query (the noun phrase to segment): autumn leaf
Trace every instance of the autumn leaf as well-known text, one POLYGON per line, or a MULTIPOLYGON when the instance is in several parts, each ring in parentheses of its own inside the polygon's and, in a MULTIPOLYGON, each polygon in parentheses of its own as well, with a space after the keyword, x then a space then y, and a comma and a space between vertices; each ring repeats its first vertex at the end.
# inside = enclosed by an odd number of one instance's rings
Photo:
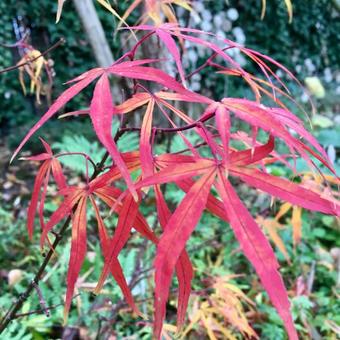
MULTIPOLYGON (((177 323, 178 331, 182 328, 185 320, 185 316, 189 300, 191 289, 191 282, 193 278, 193 268, 189 257, 186 251, 184 249, 180 255, 176 267, 176 275, 178 279, 179 288, 178 297, 177 319, 177 323)), ((156 203, 158 216, 160 224, 163 230, 168 226, 169 220, 171 216, 171 213, 167 205, 159 186, 157 185, 153 188, 155 188, 156 203)))
POLYGON ((75 211, 74 215, 72 219, 72 238, 70 256, 68 271, 67 276, 67 288, 65 304, 64 315, 64 322, 66 322, 71 303, 73 297, 73 293, 78 276, 83 262, 85 258, 87 246, 86 227, 86 209, 87 199, 86 197, 82 197, 79 202, 75 211))
MULTIPOLYGON (((111 264, 110 271, 115 280, 121 289, 122 293, 123 293, 124 297, 129 305, 136 314, 141 314, 138 308, 135 304, 132 294, 128 285, 125 278, 122 268, 117 258, 112 260, 111 264)), ((109 261, 108 257, 110 253, 110 246, 111 240, 109 236, 105 227, 103 219, 102 219, 97 205, 94 198, 90 196, 91 203, 95 211, 96 219, 98 224, 98 228, 101 245, 105 261, 109 261)))
POLYGON ((69 101, 82 90, 86 87, 95 79, 100 76, 101 70, 97 70, 97 71, 93 73, 87 77, 85 77, 62 93, 54 103, 38 122, 33 126, 14 152, 11 158, 10 162, 14 161, 13 160, 22 148, 35 132, 44 124, 60 109, 69 101))
POLYGON ((134 223, 135 218, 137 214, 138 204, 134 200, 133 195, 128 195, 125 199, 120 212, 117 226, 114 233, 113 237, 110 241, 109 246, 109 251, 106 257, 105 265, 94 293, 98 294, 100 291, 108 274, 113 261, 118 257, 118 255, 130 236, 130 232, 134 223))
POLYGON ((94 129, 100 141, 108 151, 119 169, 129 189, 135 200, 138 200, 138 196, 133 184, 127 168, 119 152, 116 144, 112 136, 112 121, 113 103, 108 76, 104 73, 96 84, 94 91, 90 109, 90 115, 94 129))
POLYGON ((290 339, 298 339, 297 335, 290 312, 290 305, 285 287, 282 279, 278 271, 279 266, 274 253, 269 243, 256 223, 248 211, 240 200, 229 182, 220 171, 218 174, 218 179, 216 183, 216 187, 223 201, 225 209, 230 221, 230 224, 241 247, 245 255, 254 267, 273 304, 284 322, 287 331, 289 335, 290 339))
POLYGON ((62 12, 63 6, 66 0, 58 0, 58 5, 56 18, 56 22, 57 24, 60 20, 62 12))
MULTIPOLYGON (((289 23, 291 23, 293 18, 293 10, 292 1, 290 0, 284 0, 287 10, 289 18, 289 23)), ((262 4, 261 17, 262 21, 264 19, 266 11, 266 0, 262 0, 262 4)))
POLYGON ((154 337, 159 338, 165 316, 165 310, 166 302, 168 298, 171 279, 178 259, 185 246, 185 244, 198 222, 205 207, 210 189, 215 177, 215 169, 209 171, 204 175, 194 184, 168 221, 168 222, 158 244, 156 256, 154 264, 155 268, 155 290, 154 337))
POLYGON ((54 157, 51 149, 49 145, 41 138, 41 140, 46 151, 47 152, 34 156, 21 158, 25 160, 38 161, 44 161, 39 169, 35 179, 31 200, 28 207, 27 214, 27 228, 30 239, 32 239, 33 233, 34 222, 34 218, 36 213, 39 201, 39 197, 40 191, 41 195, 39 209, 39 215, 40 223, 43 230, 44 228, 44 220, 43 216, 44 208, 44 204, 47 191, 47 187, 49 180, 51 170, 57 186, 60 190, 66 187, 66 180, 63 174, 61 166, 58 160, 54 157), (41 192, 41 187, 43 190, 41 192))

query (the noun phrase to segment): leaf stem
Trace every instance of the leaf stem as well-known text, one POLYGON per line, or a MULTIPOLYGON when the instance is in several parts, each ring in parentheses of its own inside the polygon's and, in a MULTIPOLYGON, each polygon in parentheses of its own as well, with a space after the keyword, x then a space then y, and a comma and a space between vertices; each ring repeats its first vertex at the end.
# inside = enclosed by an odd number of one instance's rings
POLYGON ((53 156, 56 158, 67 156, 78 155, 82 156, 88 161, 92 164, 93 168, 96 169, 96 164, 92 159, 91 157, 86 154, 82 152, 66 152, 62 153, 59 153, 53 156))
MULTIPOLYGON (((160 132, 167 133, 174 133, 183 131, 191 129, 199 126, 203 123, 212 118, 215 114, 214 112, 211 113, 206 115, 202 118, 190 124, 181 127, 173 128, 168 128, 156 127, 152 128, 156 131, 156 133, 160 132)), ((129 127, 125 128, 122 128, 121 131, 124 132, 128 132, 141 131, 141 128, 137 127, 129 127)))

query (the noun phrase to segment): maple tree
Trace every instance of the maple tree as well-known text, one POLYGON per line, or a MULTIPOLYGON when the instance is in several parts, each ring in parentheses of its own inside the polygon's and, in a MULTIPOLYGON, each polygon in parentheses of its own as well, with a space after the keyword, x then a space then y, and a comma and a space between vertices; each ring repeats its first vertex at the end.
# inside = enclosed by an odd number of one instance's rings
MULTIPOLYGON (((184 324, 194 270, 185 247, 205 209, 229 224, 244 254, 254 267, 266 292, 283 321, 290 339, 298 339, 290 311, 290 303, 273 249, 259 225, 243 203, 232 183, 232 178, 237 178, 248 185, 286 202, 298 213, 297 207, 332 215, 339 216, 340 206, 315 162, 316 159, 333 173, 333 180, 338 184, 338 179, 326 153, 304 126, 303 121, 289 111, 281 97, 296 104, 289 91, 274 70, 280 69, 298 83, 294 75, 282 65, 269 57, 211 33, 180 26, 173 16, 172 5, 179 5, 191 11, 189 1, 146 1, 149 16, 155 25, 148 24, 146 15, 140 24, 127 28, 137 36, 141 35, 133 47, 107 68, 94 68, 68 82, 69 86, 31 129, 13 154, 12 161, 32 136, 74 97, 91 84, 95 83, 92 99, 87 109, 64 114, 63 117, 88 116, 98 139, 107 152, 101 164, 95 165, 92 177, 87 168, 87 180, 82 187, 70 186, 58 159, 66 154, 54 154, 48 144, 42 140, 46 152, 25 159, 42 162, 36 178, 28 211, 27 228, 32 238, 35 214, 38 209, 41 232, 41 248, 47 243, 53 252, 58 242, 51 244, 49 237, 62 220, 71 221, 72 235, 65 307, 65 320, 70 308, 75 286, 86 254, 87 244, 87 208, 91 205, 97 220, 99 237, 104 259, 103 269, 94 293, 99 294, 110 272, 120 288, 127 302, 135 313, 140 314, 117 257, 129 239, 133 229, 156 246, 154 265, 155 276, 154 303, 154 338, 160 339, 173 275, 177 275, 178 285, 177 330, 181 330, 184 324), (254 95, 254 99, 228 98, 212 99, 201 93, 192 92, 187 86, 187 81, 194 75, 207 68, 225 76, 240 77, 248 84, 254 95), (280 162, 294 170, 296 179, 295 161, 298 156, 304 159, 318 177, 318 186, 305 185, 300 180, 290 180, 272 175, 267 171, 267 165, 280 162), (198 68, 188 73, 182 63, 183 43, 198 45, 211 51, 211 56, 198 68), (155 154, 156 135, 177 134, 183 139, 187 149, 174 153, 155 154), (172 60, 136 59, 140 47, 155 36, 169 53, 172 60), (123 77, 131 81, 134 93, 122 103, 115 103, 112 97, 110 81, 111 77, 123 77), (44 209, 47 187, 52 173, 63 201, 46 222, 44 209), (155 206, 161 231, 152 229, 140 210, 140 204, 149 195, 155 195, 155 206), (257 77, 244 70, 227 52, 232 49, 238 49, 258 66, 265 79, 257 77), (173 213, 168 206, 161 185, 173 183, 186 194, 173 213), (124 134, 134 131, 140 132, 139 150, 122 154, 116 142, 124 134), (102 216, 110 211, 119 215, 112 237, 108 231, 102 216), (170 76, 156 65, 170 61, 176 65, 177 77, 170 76), (117 118, 126 117, 116 136, 112 136, 112 122, 117 118), (141 126, 129 126, 129 117, 134 111, 141 115, 141 126), (251 132, 233 130, 237 119, 251 126, 251 132), (194 146, 184 133, 189 130, 197 134, 202 141, 194 146), (169 126, 158 126, 154 124, 155 115, 162 115, 169 126), (288 151, 283 154, 274 148, 277 141, 284 142, 288 151), (258 139, 260 129, 267 135, 267 143, 261 143, 258 139), (188 107, 195 107, 196 120, 188 114, 188 107), (108 211, 100 211, 98 200, 107 204, 108 211), (103 165, 110 157, 113 163, 107 171, 103 165), (233 141, 241 141, 245 147, 237 149, 233 141), (263 105, 263 97, 272 102, 271 106, 263 105), (123 182, 125 189, 119 189, 123 182), (159 89, 152 92, 156 85, 159 89)), ((129 14, 142 1, 135 1, 121 19, 123 24, 129 14)), ((107 1, 98 1, 112 12, 112 8, 107 1)), ((87 164, 92 161, 90 155, 83 154, 87 164)), ((255 335, 250 327, 243 332, 255 335)), ((218 299, 228 295, 224 291, 218 299)))

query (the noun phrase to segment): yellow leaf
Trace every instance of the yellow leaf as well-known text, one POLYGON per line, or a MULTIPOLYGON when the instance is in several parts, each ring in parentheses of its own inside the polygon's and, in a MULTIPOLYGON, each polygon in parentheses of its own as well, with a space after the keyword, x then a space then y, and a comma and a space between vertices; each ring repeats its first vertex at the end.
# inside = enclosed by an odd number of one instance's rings
POLYGON ((301 207, 295 206, 293 206, 292 218, 291 221, 293 229, 293 238, 294 246, 296 246, 299 242, 300 244, 302 233, 302 225, 301 214, 302 210, 301 207))
POLYGON ((237 340, 237 339, 227 328, 222 326, 220 323, 215 320, 215 327, 216 325, 218 329, 225 337, 225 339, 232 340, 237 340))
POLYGON ((36 100, 40 105, 40 94, 42 93, 43 85, 41 77, 41 72, 42 74, 43 67, 47 62, 38 50, 32 49, 28 51, 18 63, 17 65, 25 64, 19 68, 19 80, 25 96, 26 94, 26 88, 24 80, 24 72, 26 72, 30 79, 30 93, 36 93, 36 100), (26 63, 31 60, 34 60, 28 63, 26 63))
MULTIPOLYGON (((177 23, 177 20, 175 14, 170 6, 166 4, 162 4, 161 7, 163 13, 170 23, 177 23)), ((152 18, 155 22, 156 26, 157 25, 162 23, 162 18, 161 20, 160 16, 157 16, 157 21, 153 18, 152 18)), ((150 15, 149 15, 150 17, 152 16, 150 15)))
POLYGON ((22 88, 22 90, 25 96, 26 96, 26 88, 24 80, 24 68, 19 68, 19 81, 22 88))
POLYGON ((282 204, 278 212, 275 217, 275 220, 278 221, 279 221, 282 216, 283 216, 291 209, 292 205, 290 203, 286 202, 282 204))
POLYGON ((62 12, 63 7, 65 0, 58 0, 58 5, 56 18, 56 22, 57 24, 60 20, 62 12))
MULTIPOLYGON (((31 79, 31 85, 30 90, 32 94, 34 91, 35 86, 39 87, 38 81, 38 77, 39 78, 45 61, 43 57, 39 57, 41 58, 36 59, 33 64, 34 72, 33 76, 31 79)), ((36 50, 34 50, 27 53, 27 57, 30 59, 33 59, 38 57, 41 55, 40 51, 36 50)))
POLYGON ((177 5, 191 12, 192 10, 192 8, 189 2, 190 1, 184 0, 173 0, 172 2, 177 5))
POLYGON ((280 236, 277 232, 277 230, 280 225, 277 221, 276 219, 263 219, 260 223, 262 224, 267 231, 271 240, 273 241, 276 246, 281 252, 284 256, 286 260, 290 263, 290 258, 287 251, 285 246, 280 236))
MULTIPOLYGON (((144 3, 144 14, 141 18, 140 23, 143 24, 147 23, 148 18, 152 20, 156 26, 162 24, 165 18, 172 23, 177 23, 177 19, 173 10, 172 5, 176 5, 181 7, 189 11, 193 11, 189 0, 134 0, 128 8, 124 14, 122 18, 125 20, 141 3, 144 3)), ((118 28, 121 27, 119 23, 118 28)))
POLYGON ((261 15, 261 20, 263 20, 265 16, 266 8, 266 0, 262 0, 262 4, 261 15))
POLYGON ((167 331, 169 331, 173 333, 176 333, 177 331, 177 327, 173 325, 165 323, 163 325, 163 329, 167 331))
POLYGON ((229 282, 231 276, 224 276, 222 277, 214 277, 215 282, 213 286, 215 293, 211 295, 209 299, 214 307, 212 310, 215 315, 214 322, 221 316, 230 324, 238 329, 242 334, 247 335, 250 337, 258 338, 255 332, 249 325, 242 303, 242 302, 248 304, 248 306, 255 305, 236 285, 229 282))
MULTIPOLYGON (((293 22, 292 21, 293 15, 293 8, 291 0, 284 0, 287 10, 289 18, 289 23, 293 22)), ((265 16, 266 10, 266 0, 262 0, 261 18, 261 20, 263 20, 265 16)))
POLYGON ((217 340, 216 336, 214 334, 213 330, 211 326, 211 318, 206 318, 204 314, 202 312, 201 319, 206 329, 210 340, 217 340))
MULTIPOLYGON (((129 25, 126 23, 125 19, 120 16, 112 7, 108 1, 109 0, 97 0, 97 2, 110 12, 118 19, 120 23, 124 23, 129 29, 129 25)), ((137 39, 133 31, 130 28, 131 33, 134 37, 137 41, 137 39)))
POLYGON ((292 22, 293 14, 293 9, 291 0, 285 0, 285 3, 287 8, 289 19, 290 24, 292 22))
POLYGON ((196 314, 192 317, 190 324, 188 326, 183 332, 180 336, 180 339, 185 339, 187 334, 191 331, 198 322, 199 321, 201 317, 201 313, 202 313, 199 309, 196 314))

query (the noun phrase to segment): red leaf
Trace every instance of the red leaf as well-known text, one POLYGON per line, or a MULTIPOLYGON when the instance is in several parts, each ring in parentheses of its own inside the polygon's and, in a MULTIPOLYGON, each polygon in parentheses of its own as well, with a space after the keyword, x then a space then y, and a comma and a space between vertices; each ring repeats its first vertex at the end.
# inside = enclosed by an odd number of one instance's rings
POLYGON ((69 311, 73 296, 74 289, 84 260, 86 255, 87 244, 86 229, 87 222, 86 221, 86 209, 87 197, 82 197, 79 202, 73 217, 72 222, 72 238, 70 256, 68 271, 67 276, 67 288, 65 304, 64 313, 64 320, 67 320, 68 313, 69 311))
POLYGON ((18 158, 21 160, 38 161, 42 161, 49 160, 51 157, 51 155, 47 153, 41 153, 41 154, 33 156, 28 157, 24 157, 18 158))
MULTIPOLYGON (((111 208, 114 206, 116 207, 115 212, 119 214, 122 208, 122 204, 117 203, 117 199, 122 195, 122 191, 113 187, 102 187, 104 188, 97 189, 94 193, 100 198, 111 208)), ((143 236, 152 242, 157 244, 158 240, 154 232, 150 228, 142 214, 138 212, 135 220, 133 223, 133 228, 137 231, 143 236)))
POLYGON ((209 171, 196 182, 188 192, 170 219, 158 244, 156 257, 154 265, 155 267, 155 311, 154 316, 155 320, 154 329, 154 334, 155 338, 159 339, 166 310, 166 302, 168 298, 171 279, 178 259, 184 248, 187 241, 199 220, 206 204, 210 189, 215 177, 215 169, 209 171))
POLYGON ((109 272, 113 260, 117 258, 120 252, 129 238, 130 234, 138 209, 138 205, 133 199, 132 195, 128 195, 125 199, 121 210, 119 215, 118 222, 113 238, 110 240, 109 251, 107 255, 103 270, 97 285, 95 289, 95 293, 99 293, 102 287, 109 272))
POLYGON ((228 110, 220 104, 218 104, 215 115, 216 123, 217 128, 222 142, 223 150, 224 148, 223 157, 224 161, 228 163, 229 161, 229 150, 230 130, 231 126, 230 121, 230 116, 228 110))
POLYGON ((47 235, 50 230, 64 218, 70 214, 73 208, 77 203, 81 197, 83 194, 84 196, 84 191, 80 189, 72 189, 71 193, 67 196, 66 196, 64 200, 61 204, 56 211, 54 211, 42 232, 41 239, 40 243, 42 248, 47 235))
MULTIPOLYGON (((177 163, 181 163, 190 162, 194 161, 194 157, 190 156, 175 154, 165 154, 157 157, 156 160, 156 164, 161 168, 163 168, 170 164, 177 163)), ((228 216, 227 216, 222 202, 216 198, 211 194, 209 194, 206 207, 210 212, 225 221, 229 222, 228 216)), ((187 178, 179 181, 176 181, 176 185, 185 192, 188 192, 195 182, 191 178, 187 178)))
POLYGON ((292 129, 297 133, 309 143, 327 160, 328 160, 328 156, 324 149, 321 146, 315 137, 304 128, 303 123, 299 118, 292 113, 290 111, 279 108, 271 108, 271 112, 278 117, 280 121, 288 127, 292 129))
MULTIPOLYGON (((116 257, 112 262, 110 269, 112 275, 119 286, 127 302, 132 309, 136 314, 140 314, 137 306, 135 305, 133 297, 129 287, 124 276, 124 274, 120 264, 116 257)), ((98 224, 98 228, 101 245, 103 252, 105 263, 108 259, 107 258, 110 252, 110 238, 107 233, 104 223, 102 219, 97 205, 94 199, 91 195, 90 197, 91 202, 95 211, 96 217, 98 224)))
POLYGON ((133 184, 130 175, 118 149, 116 144, 111 135, 112 123, 112 113, 114 108, 111 93, 109 81, 107 75, 104 73, 98 81, 95 87, 90 109, 90 114, 94 129, 100 141, 108 151, 115 162, 128 186, 129 190, 136 200, 139 198, 133 184))
POLYGON ((231 174, 238 177, 243 181, 252 186, 257 188, 294 205, 297 205, 309 210, 319 211, 326 214, 340 215, 340 205, 323 198, 318 194, 299 185, 282 178, 264 173, 257 169, 233 167, 229 169, 231 174))
MULTIPOLYGON (((214 215, 227 222, 229 222, 229 220, 224 208, 223 202, 222 202, 211 194, 209 194, 206 206, 206 209, 214 215)), ((180 181, 176 182, 176 185, 178 185, 180 189, 184 191, 184 192, 188 192, 195 182, 191 179, 187 179, 180 181)))
POLYGON ((37 173, 32 193, 32 197, 27 211, 27 228, 30 239, 32 239, 33 234, 34 220, 34 219, 36 212, 39 199, 39 195, 41 188, 43 184, 44 178, 49 168, 49 162, 44 162, 37 173))
POLYGON ((152 185, 165 183, 178 181, 186 178, 200 175, 207 172, 212 169, 216 167, 216 165, 214 161, 207 159, 199 159, 194 163, 178 164, 169 166, 163 169, 149 177, 142 180, 136 184, 136 188, 148 187, 152 185))
POLYGON ((158 69, 152 67, 138 66, 127 66, 122 63, 111 67, 108 70, 112 73, 124 77, 135 79, 145 80, 155 82, 163 86, 179 93, 187 96, 188 98, 193 97, 195 102, 196 101, 203 103, 210 102, 212 101, 203 96, 195 93, 188 90, 184 87, 172 77, 166 73, 158 69))
POLYGON ((158 36, 163 42, 173 57, 176 63, 182 83, 184 84, 186 83, 185 78, 185 76, 181 61, 181 57, 177 46, 176 43, 170 34, 166 31, 161 28, 156 28, 156 33, 158 36))
POLYGON ((46 174, 43 185, 40 202, 39 207, 39 218, 42 231, 43 230, 45 225, 44 220, 43 211, 44 213, 44 207, 47 191, 48 183, 50 175, 51 169, 51 167, 49 167, 46 174))
MULTIPOLYGON (((292 151, 296 149, 307 162, 311 163, 308 154, 305 152, 306 148, 300 144, 302 142, 290 135, 288 128, 295 130, 302 137, 318 150, 325 158, 322 162, 328 163, 327 156, 322 148, 313 136, 305 130, 298 118, 288 111, 281 109, 274 108, 269 108, 257 103, 245 99, 225 98, 222 101, 230 111, 234 112, 239 118, 247 122, 252 126, 261 128, 269 132, 269 133, 282 139, 292 151)), ((333 167, 328 164, 329 169, 333 167)))
POLYGON ((24 145, 35 132, 44 124, 60 109, 69 101, 88 85, 102 73, 101 68, 95 72, 81 80, 77 83, 66 90, 60 95, 54 103, 38 122, 34 125, 19 145, 11 158, 10 162, 12 162, 24 145))
POLYGON ((298 142, 301 148, 305 150, 315 157, 317 159, 332 172, 337 179, 339 179, 339 178, 333 166, 327 161, 312 149, 301 141, 299 140, 298 142))
POLYGON ((216 187, 224 203, 225 210, 230 220, 230 224, 241 247, 245 255, 254 267, 273 304, 284 322, 287 331, 291 340, 297 340, 298 338, 290 312, 290 305, 283 281, 278 271, 279 266, 276 260, 275 255, 268 241, 255 221, 238 197, 228 180, 219 171, 216 187))
MULTIPOLYGON (((97 189, 98 188, 108 185, 114 181, 121 178, 122 176, 121 172, 119 170, 116 166, 112 166, 110 170, 94 179, 89 185, 91 191, 93 191, 97 189)), ((121 153, 121 155, 129 171, 130 172, 131 172, 140 168, 140 161, 139 152, 129 152, 127 153, 121 153)))
POLYGON ((173 92, 160 91, 156 93, 155 92, 155 96, 160 99, 164 100, 175 101, 181 101, 193 103, 199 103, 210 104, 214 101, 210 99, 199 94, 195 93, 189 94, 191 95, 173 92))
POLYGON ((142 177, 144 178, 153 175, 153 167, 154 169, 153 161, 151 141, 152 123, 153 117, 154 103, 155 103, 153 98, 151 98, 148 104, 146 111, 144 115, 142 124, 141 128, 140 143, 140 157, 142 172, 142 177))
MULTIPOLYGON (((193 268, 187 252, 183 250, 180 256, 176 265, 176 273, 178 280, 179 287, 178 298, 177 320, 178 332, 185 321, 185 316, 187 308, 191 290, 191 283, 193 276, 193 268)), ((162 228, 164 231, 168 223, 171 216, 171 213, 165 201, 162 193, 159 186, 155 186, 155 191, 157 210, 159 221, 162 228)))
POLYGON ((188 155, 177 154, 165 153, 167 154, 158 155, 155 159, 156 165, 161 168, 164 168, 170 165, 174 165, 186 163, 194 163, 198 160, 192 156, 188 155))
POLYGON ((66 187, 67 186, 65 177, 62 171, 62 168, 60 162, 55 158, 54 157, 51 161, 51 166, 54 179, 58 186, 59 190, 60 190, 66 187))
POLYGON ((240 151, 232 152, 230 158, 231 165, 248 165, 262 160, 270 154, 274 149, 275 143, 274 144, 275 138, 271 135, 270 135, 267 143, 253 148, 254 149, 249 149, 240 151))
POLYGON ((241 119, 247 122, 252 126, 261 128, 282 139, 291 147, 295 147, 296 145, 295 140, 284 126, 278 119, 278 118, 270 113, 270 109, 263 106, 254 102, 245 99, 225 98, 222 101, 226 108, 233 112, 241 119))
POLYGON ((144 93, 137 93, 135 94, 130 98, 121 104, 116 106, 114 110, 114 114, 115 113, 123 114, 128 113, 144 105, 149 102, 151 95, 148 93, 142 92, 144 93))
POLYGON ((40 139, 47 153, 51 156, 53 155, 52 150, 50 146, 44 139, 40 137, 39 139, 40 139))

